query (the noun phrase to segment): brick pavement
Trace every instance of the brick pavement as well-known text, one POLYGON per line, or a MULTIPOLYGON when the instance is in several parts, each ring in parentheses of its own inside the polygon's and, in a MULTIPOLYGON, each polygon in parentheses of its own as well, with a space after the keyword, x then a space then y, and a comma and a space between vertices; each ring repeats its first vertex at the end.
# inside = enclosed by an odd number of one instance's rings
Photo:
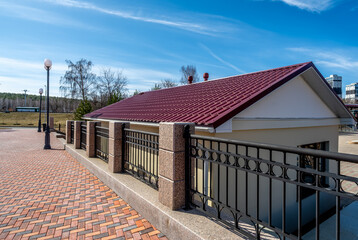
MULTIPOLYGON (((358 134, 356 133, 341 133, 339 136, 339 150, 338 152, 358 155, 358 144, 351 144, 350 142, 353 140, 358 140, 358 134)), ((341 174, 348 176, 357 178, 358 176, 358 164, 346 162, 341 162, 341 174)), ((357 194, 358 192, 358 185, 352 182, 344 181, 342 185, 343 190, 348 192, 350 193, 357 194)))
POLYGON ((135 239, 156 239, 166 240, 166 237, 111 190, 66 152, 58 140, 51 136, 51 142, 52 150, 43 150, 44 140, 44 133, 36 133, 36 129, 0 129, 0 239, 135 239))

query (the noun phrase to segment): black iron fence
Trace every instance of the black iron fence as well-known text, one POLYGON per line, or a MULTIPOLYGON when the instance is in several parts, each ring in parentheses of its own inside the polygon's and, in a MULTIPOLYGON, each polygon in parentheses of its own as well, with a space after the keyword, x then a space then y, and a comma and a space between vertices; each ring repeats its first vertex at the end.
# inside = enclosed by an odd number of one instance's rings
POLYGON ((95 152, 96 156, 106 162, 108 162, 108 156, 109 150, 108 152, 109 142, 109 129, 105 127, 97 126, 96 124, 95 129, 95 152))
POLYGON ((357 127, 356 125, 339 125, 339 130, 340 132, 351 133, 356 133, 358 132, 357 127))
POLYGON ((340 167, 358 163, 357 155, 340 154, 325 151, 236 141, 195 135, 190 135, 186 127, 186 198, 187 208, 194 207, 219 220, 250 238, 259 239, 275 238, 282 239, 300 239, 309 231, 314 231, 316 240, 320 238, 320 224, 329 217, 333 217, 335 221, 335 235, 331 239, 340 239, 340 231, 341 225, 340 212, 344 204, 348 204, 358 200, 358 178, 342 172, 340 167))
POLYGON ((128 129, 123 127, 123 137, 124 141, 123 150, 123 162, 124 164, 123 169, 127 172, 138 178, 151 186, 156 189, 158 188, 158 164, 159 142, 159 134, 128 129))
POLYGON ((66 124, 63 128, 63 124, 62 126, 59 122, 59 124, 54 126, 54 128, 55 132, 63 135, 66 135, 65 131, 66 127, 66 124))
POLYGON ((86 150, 87 132, 87 126, 86 122, 82 122, 84 123, 81 123, 80 130, 81 134, 80 132, 80 145, 81 149, 86 150))
POLYGON ((70 142, 72 145, 74 142, 74 123, 72 120, 70 128, 71 129, 70 142))

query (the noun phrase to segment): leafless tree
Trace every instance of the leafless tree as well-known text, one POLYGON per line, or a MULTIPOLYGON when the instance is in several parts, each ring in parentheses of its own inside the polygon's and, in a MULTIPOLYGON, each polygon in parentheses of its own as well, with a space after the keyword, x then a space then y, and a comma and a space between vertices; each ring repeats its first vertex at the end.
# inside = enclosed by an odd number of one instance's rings
POLYGON ((155 83, 154 87, 151 88, 151 91, 156 90, 167 88, 176 87, 178 84, 172 80, 170 79, 164 79, 163 81, 162 79, 160 83, 155 83))
POLYGON ((71 98, 76 98, 87 99, 87 97, 91 92, 96 80, 96 75, 92 71, 92 66, 93 66, 92 62, 85 59, 81 59, 75 63, 69 60, 65 60, 68 65, 68 69, 63 77, 61 77, 60 84, 61 84, 60 89, 66 96, 71 96, 71 98))
POLYGON ((97 83, 97 87, 99 94, 102 99, 103 97, 105 101, 109 102, 115 98, 123 98, 126 96, 127 88, 126 90, 127 82, 127 78, 119 71, 115 72, 113 71, 109 68, 103 68, 102 71, 101 75, 98 79, 97 83))
POLYGON ((160 82, 162 83, 160 84, 162 88, 167 88, 176 87, 178 84, 174 81, 170 79, 164 79, 160 82))
POLYGON ((180 81, 181 84, 184 85, 188 83, 188 77, 191 76, 193 77, 193 83, 194 83, 199 81, 199 77, 197 73, 196 68, 194 65, 186 65, 188 66, 183 66, 180 68, 180 72, 182 75, 180 81))

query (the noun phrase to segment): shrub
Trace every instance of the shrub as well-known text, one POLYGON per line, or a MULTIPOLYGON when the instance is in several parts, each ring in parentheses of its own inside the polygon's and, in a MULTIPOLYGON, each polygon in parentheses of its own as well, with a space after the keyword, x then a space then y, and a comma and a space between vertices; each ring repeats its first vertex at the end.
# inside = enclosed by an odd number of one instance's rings
POLYGON ((93 111, 92 106, 89 101, 85 99, 86 100, 82 100, 79 105, 74 114, 74 120, 82 120, 82 118, 84 115, 93 111))

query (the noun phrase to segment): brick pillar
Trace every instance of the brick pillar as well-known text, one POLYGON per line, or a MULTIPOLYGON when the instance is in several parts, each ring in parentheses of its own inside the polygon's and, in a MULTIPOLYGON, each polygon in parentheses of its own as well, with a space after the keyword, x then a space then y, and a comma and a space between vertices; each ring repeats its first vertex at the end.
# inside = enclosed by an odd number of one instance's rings
POLYGON ((75 149, 80 149, 81 147, 80 141, 81 133, 81 125, 83 121, 75 121, 74 124, 74 143, 75 149))
POLYGON ((66 141, 67 143, 71 143, 71 123, 74 121, 68 120, 66 122, 66 141))
POLYGON ((55 118, 51 117, 49 119, 49 124, 50 130, 54 130, 54 119, 55 118))
MULTIPOLYGON (((174 210, 179 209, 185 205, 185 140, 183 136, 184 132, 184 126, 189 124, 187 123, 160 123, 159 128, 159 201, 166 206, 174 210)), ((194 124, 190 124, 190 133, 194 133, 194 124)))
POLYGON ((95 124, 100 125, 100 122, 94 121, 88 121, 87 123, 86 148, 86 153, 88 157, 95 157, 95 124))
POLYGON ((108 167, 109 171, 114 173, 121 172, 122 172, 122 143, 123 145, 122 138, 122 124, 124 123, 126 128, 129 128, 129 123, 119 122, 110 122, 109 125, 109 152, 108 167))

